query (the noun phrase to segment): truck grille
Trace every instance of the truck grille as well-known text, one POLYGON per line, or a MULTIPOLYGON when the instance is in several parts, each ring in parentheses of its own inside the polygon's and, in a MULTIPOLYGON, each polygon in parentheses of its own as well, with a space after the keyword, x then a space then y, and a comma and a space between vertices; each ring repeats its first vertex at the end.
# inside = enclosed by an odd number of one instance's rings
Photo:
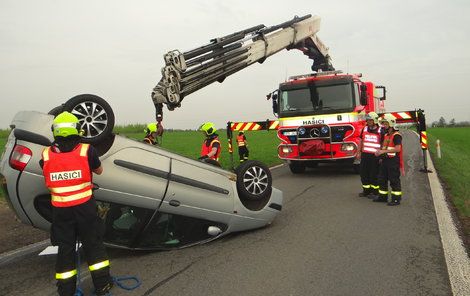
POLYGON ((302 126, 298 128, 298 136, 299 140, 316 139, 324 139, 326 143, 333 143, 342 142, 349 131, 353 131, 353 127, 349 125, 339 126, 317 125, 315 126, 302 126))

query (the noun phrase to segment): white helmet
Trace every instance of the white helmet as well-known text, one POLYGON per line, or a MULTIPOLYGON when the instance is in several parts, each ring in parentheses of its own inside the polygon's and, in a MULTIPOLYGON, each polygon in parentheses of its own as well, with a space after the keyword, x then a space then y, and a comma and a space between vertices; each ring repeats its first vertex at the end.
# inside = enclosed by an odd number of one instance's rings
POLYGON ((388 113, 383 115, 383 118, 380 119, 380 123, 387 122, 388 122, 390 127, 395 128, 396 128, 397 122, 396 124, 396 119, 392 114, 388 113))
POLYGON ((378 122, 378 118, 379 118, 378 114, 372 111, 368 113, 365 116, 365 120, 373 120, 376 125, 378 122))

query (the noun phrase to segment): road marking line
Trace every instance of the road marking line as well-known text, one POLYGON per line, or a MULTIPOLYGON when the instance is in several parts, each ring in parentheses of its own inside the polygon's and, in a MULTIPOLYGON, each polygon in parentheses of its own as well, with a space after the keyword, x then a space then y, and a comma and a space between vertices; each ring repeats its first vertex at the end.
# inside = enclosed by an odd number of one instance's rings
MULTIPOLYGON (((432 196, 442 243, 447 267, 453 295, 458 296, 465 296, 470 295, 470 261, 463 244, 458 234, 445 198, 445 195, 443 189, 436 173, 428 173, 428 179, 430 184, 432 196)), ((429 150, 427 150, 428 165, 431 172, 436 172, 433 162, 430 156, 429 150)), ((418 137, 420 135, 413 131, 418 137)))
POLYGON ((284 166, 284 164, 280 164, 269 168, 271 170, 276 169, 280 167, 284 166))

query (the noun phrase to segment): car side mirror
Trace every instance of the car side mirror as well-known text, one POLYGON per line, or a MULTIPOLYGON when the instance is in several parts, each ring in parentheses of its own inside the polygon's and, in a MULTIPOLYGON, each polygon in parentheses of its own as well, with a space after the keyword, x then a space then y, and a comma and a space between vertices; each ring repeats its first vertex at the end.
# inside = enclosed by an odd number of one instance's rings
POLYGON ((207 231, 208 235, 212 236, 216 236, 222 233, 222 231, 219 227, 215 226, 209 226, 207 231))
POLYGON ((366 105, 367 105, 368 94, 367 93, 367 86, 364 84, 363 83, 360 87, 361 92, 360 97, 360 104, 365 106, 366 105))

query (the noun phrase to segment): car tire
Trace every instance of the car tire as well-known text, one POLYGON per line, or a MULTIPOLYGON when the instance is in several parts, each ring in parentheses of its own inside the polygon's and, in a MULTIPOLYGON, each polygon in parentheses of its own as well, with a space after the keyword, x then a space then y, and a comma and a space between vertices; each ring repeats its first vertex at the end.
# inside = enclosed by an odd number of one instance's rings
POLYGON ((62 105, 58 106, 52 109, 48 112, 49 115, 53 115, 54 117, 58 115, 64 111, 65 111, 64 106, 65 105, 62 105))
POLYGON ((272 190, 272 177, 271 173, 269 169, 266 165, 259 161, 251 160, 247 160, 238 166, 235 171, 237 175, 237 182, 236 182, 238 193, 241 199, 244 199, 254 201, 263 201, 270 198, 272 190))
POLYGON ((82 94, 71 98, 64 105, 64 111, 68 111, 75 115, 79 120, 82 130, 84 130, 83 141, 87 143, 96 144, 110 136, 114 127, 115 119, 113 111, 110 105, 102 98, 98 96, 90 94, 82 94))
POLYGON ((300 174, 305 172, 306 167, 304 163, 299 161, 292 161, 289 163, 289 167, 292 173, 295 174, 300 174))

